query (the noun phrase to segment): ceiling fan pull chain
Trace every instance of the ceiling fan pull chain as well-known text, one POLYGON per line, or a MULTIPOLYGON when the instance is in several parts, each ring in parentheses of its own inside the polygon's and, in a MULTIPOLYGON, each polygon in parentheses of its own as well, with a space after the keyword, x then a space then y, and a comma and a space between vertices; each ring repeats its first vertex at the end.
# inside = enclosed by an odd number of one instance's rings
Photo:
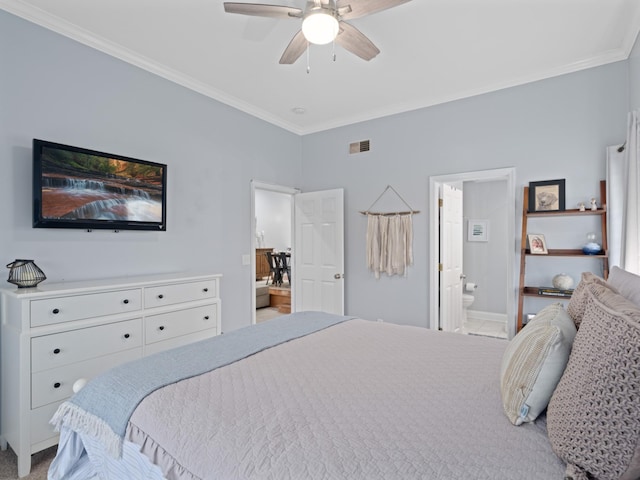
POLYGON ((307 43, 306 55, 307 59, 307 74, 311 73, 310 72, 310 52, 309 54, 310 47, 308 41, 307 43))

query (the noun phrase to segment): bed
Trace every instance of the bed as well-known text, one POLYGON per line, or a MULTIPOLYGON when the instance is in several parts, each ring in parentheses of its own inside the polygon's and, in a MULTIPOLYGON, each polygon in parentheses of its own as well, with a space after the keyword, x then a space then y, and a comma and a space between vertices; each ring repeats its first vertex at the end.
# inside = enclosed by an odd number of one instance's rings
MULTIPOLYGON (((303 311, 137 361, 95 379, 59 409, 53 420, 61 432, 59 448, 48 475, 51 480, 102 479, 423 479, 532 480, 605 478, 637 479, 639 413, 625 416, 630 425, 631 445, 621 445, 622 466, 605 466, 605 475, 571 456, 551 440, 545 406, 520 405, 504 391, 521 371, 522 334, 510 341, 493 338, 440 332, 427 329, 303 311)), ((570 318, 564 308, 555 306, 539 316, 539 324, 556 332, 544 360, 564 358, 562 368, 554 367, 556 380, 549 380, 549 365, 538 366, 533 385, 519 401, 534 403, 540 395, 536 381, 552 394, 565 383, 564 370, 570 371, 571 360, 565 344, 578 344, 580 336, 557 327, 558 318, 570 318)), ((532 337, 541 326, 532 324, 524 329, 532 337)), ((639 353, 634 350, 631 368, 638 368, 639 353)), ((585 309, 582 330, 591 322, 585 309)))

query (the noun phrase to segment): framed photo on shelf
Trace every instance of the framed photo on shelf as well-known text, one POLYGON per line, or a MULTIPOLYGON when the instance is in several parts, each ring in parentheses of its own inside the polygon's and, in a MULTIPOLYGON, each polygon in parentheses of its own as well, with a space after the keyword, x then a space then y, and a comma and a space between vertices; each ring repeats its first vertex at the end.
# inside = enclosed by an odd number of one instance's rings
POLYGON ((488 220, 468 220, 468 235, 467 240, 470 242, 488 242, 489 238, 488 236, 489 234, 488 230, 489 224, 488 220))
POLYGON ((529 234, 528 238, 530 253, 533 254, 548 254, 548 252, 544 235, 540 234, 529 234))
POLYGON ((535 182, 529 182, 529 212, 561 211, 565 211, 565 179, 552 180, 535 182))

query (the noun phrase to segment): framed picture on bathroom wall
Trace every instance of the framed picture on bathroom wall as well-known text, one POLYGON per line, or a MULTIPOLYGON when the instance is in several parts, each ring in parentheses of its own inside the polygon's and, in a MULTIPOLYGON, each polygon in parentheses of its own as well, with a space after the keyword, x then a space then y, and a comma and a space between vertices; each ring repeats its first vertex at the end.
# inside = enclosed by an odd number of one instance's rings
POLYGON ((468 220, 468 242, 488 242, 489 238, 489 220, 468 220))

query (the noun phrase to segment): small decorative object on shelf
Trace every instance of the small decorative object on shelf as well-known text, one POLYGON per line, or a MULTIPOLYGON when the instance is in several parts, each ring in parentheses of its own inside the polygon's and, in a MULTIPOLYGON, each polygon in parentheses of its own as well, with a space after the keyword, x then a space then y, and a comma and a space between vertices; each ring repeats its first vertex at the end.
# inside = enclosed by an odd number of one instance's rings
POLYGON ((544 235, 540 234, 529 234, 528 236, 530 251, 530 253, 535 254, 547 254, 548 252, 545 240, 544 235))
POLYGON ((582 250, 584 254, 591 255, 596 255, 600 253, 602 249, 600 245, 596 241, 596 233, 587 233, 587 243, 583 246, 582 250))
POLYGON ((581 212, 582 212, 586 211, 585 204, 584 202, 580 202, 578 205, 580 213, 581 212))
POLYGON ((546 287, 538 287, 538 294, 544 296, 570 297, 573 293, 573 289, 565 289, 546 287))
POLYGON ((598 207, 597 208, 597 203, 595 198, 591 198, 590 202, 591 208, 592 211, 596 211, 598 207))
POLYGON ((552 278, 552 282, 553 286, 557 289, 564 290, 568 290, 572 288, 574 283, 573 278, 568 275, 564 273, 561 273, 556 275, 552 278))
POLYGON ((46 277, 42 270, 35 264, 33 260, 17 259, 6 267, 10 269, 9 273, 8 282, 16 285, 20 288, 27 288, 34 287, 46 279, 46 277))

